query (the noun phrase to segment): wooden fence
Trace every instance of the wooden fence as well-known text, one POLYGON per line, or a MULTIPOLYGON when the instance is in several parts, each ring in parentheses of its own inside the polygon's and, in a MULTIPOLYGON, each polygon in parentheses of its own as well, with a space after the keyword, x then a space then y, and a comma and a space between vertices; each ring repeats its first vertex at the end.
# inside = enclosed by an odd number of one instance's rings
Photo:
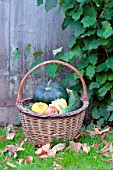
MULTIPOLYGON (((30 64, 34 61, 34 57, 32 55, 26 56, 24 52, 25 47, 28 43, 32 44, 32 50, 37 51, 41 50, 45 54, 40 58, 44 60, 53 59, 52 50, 62 46, 65 50, 69 32, 68 30, 62 32, 61 28, 61 24, 64 16, 56 14, 57 8, 55 8, 47 13, 46 12, 44 6, 36 7, 36 0, 0 0, 0 125, 15 124, 19 123, 18 119, 18 111, 16 110, 15 103, 17 95, 19 84, 22 78, 28 70, 30 64), (18 60, 14 61, 13 58, 14 51, 18 46, 21 50, 21 56, 18 60)), ((38 83, 42 81, 45 81, 46 77, 45 73, 42 68, 41 73, 38 73, 37 77, 32 76, 28 79, 24 88, 24 92, 25 96, 31 96, 32 94, 35 82, 38 83)))

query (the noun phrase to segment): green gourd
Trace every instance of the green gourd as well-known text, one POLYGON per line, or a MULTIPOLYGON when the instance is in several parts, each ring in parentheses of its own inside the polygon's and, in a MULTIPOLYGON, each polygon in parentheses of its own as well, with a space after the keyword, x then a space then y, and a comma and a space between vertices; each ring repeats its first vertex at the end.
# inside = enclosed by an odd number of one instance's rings
POLYGON ((50 101, 54 101, 54 100, 59 98, 60 99, 62 98, 66 100, 67 102, 68 100, 68 95, 67 91, 65 87, 56 82, 51 82, 51 79, 48 83, 44 83, 38 86, 35 91, 34 94, 34 101, 37 102, 43 102, 48 104, 52 102, 50 101))
POLYGON ((67 113, 75 110, 79 108, 80 104, 80 98, 76 91, 71 90, 67 89, 69 96, 69 102, 68 106, 61 110, 60 113, 62 114, 63 113, 67 113))

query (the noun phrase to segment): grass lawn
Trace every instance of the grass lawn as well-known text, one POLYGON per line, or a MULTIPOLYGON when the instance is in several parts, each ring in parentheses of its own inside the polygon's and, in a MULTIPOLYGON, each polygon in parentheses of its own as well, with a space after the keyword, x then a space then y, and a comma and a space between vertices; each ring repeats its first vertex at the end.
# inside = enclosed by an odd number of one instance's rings
MULTIPOLYGON (((9 155, 9 153, 1 153, 0 156, 0 170, 2 170, 8 169, 8 170, 13 169, 15 168, 8 167, 6 163, 9 162, 15 165, 17 170, 54 170, 55 168, 53 165, 54 163, 59 164, 63 167, 64 170, 113 170, 113 166, 109 165, 111 164, 104 161, 103 161, 99 154, 96 152, 103 148, 103 146, 104 146, 102 142, 100 142, 100 138, 98 137, 91 138, 90 136, 82 135, 82 136, 77 142, 83 143, 87 143, 90 146, 94 144, 94 143, 98 143, 101 145, 97 148, 91 148, 90 152, 88 154, 84 152, 83 152, 80 154, 75 154, 75 151, 73 150, 68 150, 70 151, 65 150, 62 152, 57 153, 55 158, 50 158, 44 159, 38 158, 38 157, 35 153, 36 150, 35 147, 27 143, 26 143, 22 146, 26 149, 23 151, 21 151, 16 154, 19 155, 15 158, 9 155), (26 166, 24 163, 24 161, 21 165, 17 164, 18 159, 22 159, 28 156, 33 156, 33 162, 29 163, 28 162, 26 166), (55 159, 58 158, 63 158, 63 159, 59 161, 55 159)), ((20 127, 13 140, 7 140, 6 137, 6 133, 5 128, 0 127, 0 151, 3 151, 6 146, 7 145, 9 145, 13 144, 14 145, 19 144, 19 140, 21 139, 24 140, 25 138, 24 134, 23 136, 23 131, 21 127, 20 127)), ((109 134, 108 132, 105 138, 105 140, 113 143, 113 132, 112 132, 109 134)))

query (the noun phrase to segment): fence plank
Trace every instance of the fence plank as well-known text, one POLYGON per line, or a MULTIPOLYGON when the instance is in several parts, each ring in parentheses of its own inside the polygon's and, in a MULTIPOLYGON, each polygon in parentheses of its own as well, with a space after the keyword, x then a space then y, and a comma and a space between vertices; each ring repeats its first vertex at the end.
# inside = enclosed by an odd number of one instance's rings
MULTIPOLYGON (((9 100, 15 100, 17 96, 17 93, 20 82, 23 77, 28 71, 31 64, 35 59, 32 54, 35 50, 36 51, 42 51, 45 53, 36 59, 48 60, 56 58, 52 54, 52 50, 58 48, 62 46, 66 50, 66 43, 69 34, 69 30, 62 32, 61 29, 61 24, 63 16, 56 15, 57 7, 47 13, 46 13, 45 9, 43 5, 37 8, 36 1, 26 0, 21 0, 17 1, 13 0, 8 0, 4 1, 0 0, 0 23, 2 27, 0 27, 0 65, 0 72, 1 70, 0 81, 6 78, 7 81, 1 85, 0 90, 7 87, 7 91, 2 90, 2 95, 5 98, 6 93, 9 100), (13 58, 14 52, 17 47, 19 47, 21 51, 21 57, 17 60, 14 61, 13 58), (24 51, 26 46, 29 42, 32 46, 31 51, 32 53, 27 56, 24 51), (5 31, 4 33, 3 35, 3 31, 5 31)), ((30 76, 25 85, 23 91, 23 96, 26 97, 33 95, 33 90, 36 84, 38 84, 44 81, 48 80, 46 73, 44 68, 41 68, 41 70, 38 74, 34 76, 30 76)), ((9 123, 18 122, 16 118, 18 113, 15 107, 4 107, 4 110, 9 108, 9 116, 10 114, 9 123)), ((0 116, 0 121, 2 119, 0 116)), ((1 95, 0 99, 2 99, 1 95)), ((1 112, 0 110, 0 114, 2 114, 1 112)), ((5 121, 4 117, 3 121, 5 121)))

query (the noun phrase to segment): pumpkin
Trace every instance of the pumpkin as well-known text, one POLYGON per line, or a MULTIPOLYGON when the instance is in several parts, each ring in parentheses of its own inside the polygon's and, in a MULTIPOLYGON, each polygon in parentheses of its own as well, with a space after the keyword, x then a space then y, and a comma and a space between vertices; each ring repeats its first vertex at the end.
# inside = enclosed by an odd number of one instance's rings
POLYGON ((33 112, 44 113, 45 111, 48 107, 49 106, 45 103, 39 102, 37 102, 33 104, 31 108, 31 109, 33 112))
POLYGON ((67 107, 67 103, 65 99, 61 98, 62 99, 57 99, 51 102, 52 104, 51 105, 57 108, 60 113, 61 111, 61 110, 67 107))
POLYGON ((52 103, 50 102, 52 101, 59 98, 59 99, 62 98, 64 98, 67 102, 68 98, 68 94, 67 91, 65 87, 56 82, 51 82, 51 79, 48 83, 44 83, 38 86, 35 91, 34 94, 34 101, 37 102, 43 102, 48 104, 52 103))

